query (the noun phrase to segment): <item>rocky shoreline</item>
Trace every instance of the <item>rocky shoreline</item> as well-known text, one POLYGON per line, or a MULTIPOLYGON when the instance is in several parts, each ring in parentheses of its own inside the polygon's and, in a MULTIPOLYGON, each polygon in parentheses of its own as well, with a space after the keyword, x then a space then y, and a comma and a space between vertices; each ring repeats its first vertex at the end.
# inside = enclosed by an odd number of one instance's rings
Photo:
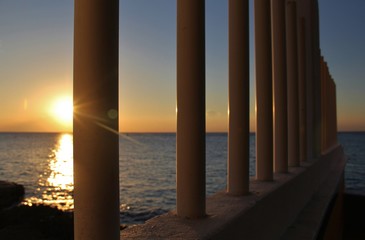
POLYGON ((73 212, 64 212, 55 208, 43 205, 31 206, 20 205, 20 203, 24 197, 24 186, 15 183, 0 181, 0 239, 5 240, 25 240, 23 239, 32 240, 68 240, 73 239, 73 212))
POLYGON ((16 205, 19 204, 22 200, 24 196, 25 191, 23 186, 15 183, 10 182, 0 181, 0 210, 6 209, 16 205))

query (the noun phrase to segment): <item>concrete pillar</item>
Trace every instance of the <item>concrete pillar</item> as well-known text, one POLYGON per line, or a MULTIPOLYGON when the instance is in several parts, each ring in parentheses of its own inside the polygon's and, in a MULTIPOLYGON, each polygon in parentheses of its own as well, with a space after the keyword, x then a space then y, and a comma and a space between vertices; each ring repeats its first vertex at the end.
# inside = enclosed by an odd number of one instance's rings
POLYGON ((182 217, 193 218, 197 218, 205 216, 205 4, 204 0, 178 0, 177 3, 177 144, 177 214, 182 217))
POLYGON ((338 143, 337 140, 337 130, 338 132, 337 125, 337 97, 336 84, 332 78, 333 87, 332 109, 333 113, 332 111, 333 117, 332 115, 333 126, 333 130, 334 134, 333 139, 333 143, 334 145, 338 143))
POLYGON ((335 144, 335 127, 334 104, 334 100, 335 102, 334 95, 334 84, 332 76, 330 75, 328 83, 329 83, 329 87, 328 106, 329 109, 328 113, 329 127, 328 131, 330 132, 330 136, 328 141, 329 145, 329 147, 333 147, 335 144))
POLYGON ((326 102, 327 96, 327 89, 326 85, 327 79, 327 69, 326 64, 322 56, 320 59, 320 70, 321 90, 321 96, 322 94, 321 101, 321 133, 321 150, 322 152, 326 150, 327 148, 327 115, 326 111, 327 107, 327 100, 326 102))
POLYGON ((333 115, 332 107, 333 99, 333 89, 332 85, 331 76, 329 72, 327 81, 328 87, 327 85, 328 90, 327 97, 326 101, 327 101, 326 107, 327 129, 327 148, 329 148, 333 146, 333 125, 334 119, 332 119, 333 115))
POLYGON ((314 128, 314 137, 313 141, 314 147, 314 154, 313 152, 315 158, 319 158, 321 154, 321 93, 320 70, 320 50, 319 19, 319 15, 318 0, 312 0, 312 7, 311 11, 312 23, 312 37, 313 49, 312 47, 313 55, 313 90, 314 104, 313 108, 314 112, 314 118, 313 122, 314 128))
POLYGON ((119 4, 118 0, 75 0, 74 33, 74 113, 73 133, 74 153, 74 199, 75 203, 74 224, 76 240, 102 240, 106 239, 115 240, 120 238, 119 183, 119 157, 118 118, 118 30, 119 4))
POLYGON ((333 86, 333 98, 332 103, 333 105, 332 110, 333 108, 333 113, 334 135, 334 140, 333 138, 334 144, 336 144, 338 143, 337 138, 337 134, 338 130, 337 125, 337 95, 336 84, 332 78, 333 86))
POLYGON ((255 0, 254 3, 255 39, 255 64, 256 86, 256 176, 257 180, 262 180, 269 181, 273 180, 273 118, 272 85, 272 65, 271 42, 271 19, 270 0, 255 0))
MULTIPOLYGON (((306 93, 307 103, 307 149, 308 159, 310 160, 314 159, 314 128, 315 130, 314 123, 314 85, 313 62, 313 46, 312 35, 313 35, 312 24, 313 20, 311 16, 311 1, 306 1, 304 6, 305 8, 305 24, 306 58, 306 72, 307 82, 306 87, 307 95, 306 93)), ((301 3, 303 4, 303 0, 301 3)))
POLYGON ((326 82, 326 100, 325 98, 326 104, 326 108, 325 110, 321 110, 325 112, 326 120, 326 140, 327 146, 326 144, 327 149, 333 146, 333 137, 334 133, 333 126, 334 119, 333 118, 333 101, 334 101, 333 96, 333 83, 331 79, 332 78, 329 71, 328 64, 326 64, 327 69, 326 82))
POLYGON ((287 79, 288 101, 288 158, 289 166, 293 167, 298 166, 300 162, 299 153, 299 109, 298 66, 298 49, 297 42, 298 44, 297 31, 297 7, 296 2, 292 1, 287 1, 286 12, 286 23, 287 57, 287 79))
POLYGON ((285 12, 286 0, 271 0, 272 35, 272 66, 274 94, 274 171, 280 173, 284 173, 288 172, 288 133, 287 126, 288 128, 287 113, 287 92, 286 45, 285 12))
POLYGON ((306 69, 307 71, 306 64, 306 47, 305 20, 302 16, 299 21, 298 42, 298 70, 299 92, 299 125, 300 133, 299 131, 300 141, 300 162, 308 160, 307 137, 307 133, 308 129, 307 124, 307 80, 306 69))
POLYGON ((229 122, 228 145, 228 180, 227 189, 228 193, 235 195, 243 195, 249 193, 249 5, 248 0, 230 0, 229 3, 229 122))

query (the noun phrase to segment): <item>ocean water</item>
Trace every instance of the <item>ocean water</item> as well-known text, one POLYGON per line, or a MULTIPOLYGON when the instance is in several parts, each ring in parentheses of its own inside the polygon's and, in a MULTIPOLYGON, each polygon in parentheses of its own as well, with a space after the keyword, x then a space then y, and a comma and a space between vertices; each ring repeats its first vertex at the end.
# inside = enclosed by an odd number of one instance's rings
POLYGON ((365 132, 346 132, 338 134, 338 141, 343 145, 347 158, 347 162, 345 170, 345 182, 346 190, 360 194, 365 195, 365 132))
MULTIPOLYGON (((13 181, 24 185, 26 189, 26 195, 23 204, 29 205, 41 203, 54 206, 60 209, 68 211, 73 209, 72 140, 72 134, 46 133, 0 133, 0 180, 13 181)), ((120 194, 121 224, 139 224, 152 217, 166 212, 175 208, 175 139, 175 134, 120 134, 120 194)), ((226 188, 227 135, 223 133, 212 133, 206 136, 206 185, 207 196, 226 188)), ((365 194, 365 133, 339 133, 339 142, 344 145, 345 151, 348 157, 348 161, 345 171, 346 189, 365 194)), ((255 174, 255 134, 250 136, 250 176, 255 174)))

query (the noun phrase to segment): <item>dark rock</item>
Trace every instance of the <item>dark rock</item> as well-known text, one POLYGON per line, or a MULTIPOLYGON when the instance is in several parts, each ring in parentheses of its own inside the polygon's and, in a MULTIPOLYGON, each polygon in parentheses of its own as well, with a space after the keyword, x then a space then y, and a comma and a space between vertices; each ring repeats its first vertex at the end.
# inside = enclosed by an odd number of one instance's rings
POLYGON ((23 200, 24 194, 24 187, 21 185, 14 183, 10 182, 0 181, 0 210, 14 206, 18 204, 23 200))
POLYGON ((73 239, 73 212, 65 212, 45 205, 30 206, 18 205, 24 199, 24 187, 18 184, 2 181, 0 181, 0 240, 21 240, 25 239, 30 240, 66 240, 73 239))
POLYGON ((2 240, 32 239, 65 240, 73 239, 73 212, 66 212, 47 206, 39 205, 37 206, 20 206, 5 210, 0 212, 0 239, 2 240))
POLYGON ((365 239, 365 197, 364 193, 348 192, 344 195, 344 235, 343 239, 365 239))

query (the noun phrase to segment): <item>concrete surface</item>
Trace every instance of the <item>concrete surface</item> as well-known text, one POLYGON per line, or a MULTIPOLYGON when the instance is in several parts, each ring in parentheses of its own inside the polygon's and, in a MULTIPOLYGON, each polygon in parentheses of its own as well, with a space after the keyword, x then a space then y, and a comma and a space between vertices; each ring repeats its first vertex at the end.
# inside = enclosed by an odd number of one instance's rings
MULTIPOLYGON (((293 231, 293 226, 303 210, 320 196, 323 206, 329 206, 342 176, 345 162, 342 146, 337 146, 322 156, 319 160, 303 163, 301 167, 290 168, 288 174, 274 174, 274 181, 257 181, 251 178, 250 187, 250 195, 242 197, 229 196, 224 192, 220 192, 207 199, 207 216, 203 219, 187 219, 177 217, 174 211, 152 219, 141 225, 125 229, 121 234, 122 239, 281 239, 292 235, 296 239, 297 234, 308 234, 301 231, 293 231)), ((326 207, 320 207, 308 224, 300 225, 310 229, 311 235, 308 239, 315 239, 319 232, 321 224, 326 212, 326 207)))

